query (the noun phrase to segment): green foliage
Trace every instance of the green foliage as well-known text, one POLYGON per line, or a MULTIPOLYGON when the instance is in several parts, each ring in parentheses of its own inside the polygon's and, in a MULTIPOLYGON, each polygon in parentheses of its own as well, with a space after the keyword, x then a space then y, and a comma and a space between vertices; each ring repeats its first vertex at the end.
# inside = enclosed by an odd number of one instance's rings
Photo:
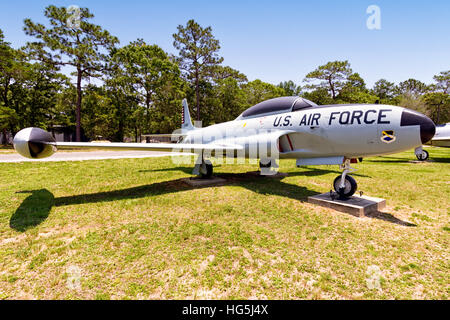
POLYGON ((449 94, 450 82, 450 70, 446 70, 448 71, 443 71, 433 77, 433 79, 437 82, 435 86, 436 88, 436 90, 441 91, 445 94, 449 94))
POLYGON ((20 76, 20 55, 18 51, 11 48, 9 43, 4 41, 3 33, 0 29, 0 94, 1 100, 5 107, 10 107, 10 87, 20 76))
POLYGON ((108 31, 103 30, 100 26, 87 22, 95 16, 86 8, 80 8, 78 17, 76 21, 72 21, 73 15, 64 7, 58 7, 51 5, 45 9, 44 14, 48 19, 50 24, 48 28, 41 24, 32 22, 29 18, 24 20, 25 25, 24 30, 27 35, 33 36, 40 40, 30 45, 39 52, 37 55, 40 59, 49 63, 61 66, 71 66, 76 69, 74 74, 77 78, 76 124, 76 139, 80 142, 81 134, 81 118, 82 88, 81 83, 83 79, 88 79, 92 77, 102 77, 107 59, 107 53, 103 52, 111 50, 118 41, 116 37, 110 35, 108 31))
POLYGON ((57 116, 56 106, 59 93, 65 88, 70 86, 69 80, 65 75, 58 73, 56 69, 52 66, 44 63, 23 63, 22 75, 18 82, 16 82, 12 88, 12 92, 14 92, 14 104, 16 111, 21 117, 19 128, 34 126, 32 127, 40 127, 46 129, 54 124, 54 120, 57 116))
POLYGON ((442 72, 433 78, 437 81, 437 84, 428 85, 416 79, 409 79, 400 83, 398 87, 398 94, 397 98, 400 106, 419 111, 431 117, 434 122, 439 123, 445 122, 449 120, 449 112, 448 94, 445 93, 446 89, 445 76, 447 72, 442 72))
POLYGON ((100 88, 95 86, 88 86, 85 90, 85 96, 83 100, 83 126, 85 133, 90 139, 95 140, 111 139, 116 133, 118 125, 118 119, 115 115, 116 110, 112 106, 111 100, 108 96, 104 88, 100 88))
POLYGON ((238 71, 228 66, 215 65, 213 69, 213 79, 217 81, 218 80, 224 80, 228 78, 232 78, 236 80, 237 83, 241 84, 247 82, 248 80, 246 76, 238 71))
POLYGON ((32 22, 29 18, 24 20, 25 25, 24 30, 27 35, 33 36, 40 40, 38 43, 51 59, 51 63, 59 65, 69 65, 75 67, 77 72, 82 78, 99 77, 103 76, 107 54, 102 52, 100 49, 110 50, 119 40, 115 37, 110 35, 108 31, 102 29, 102 28, 87 21, 95 16, 89 12, 89 8, 80 8, 79 25, 76 27, 68 23, 71 17, 71 13, 64 7, 58 7, 51 5, 45 9, 44 14, 48 19, 51 26, 48 28, 41 24, 32 22))
POLYGON ((181 69, 184 71, 187 79, 195 88, 197 116, 197 120, 200 120, 200 82, 209 80, 214 70, 224 59, 217 54, 220 48, 219 41, 213 37, 211 27, 202 28, 198 23, 191 19, 187 22, 186 26, 178 25, 178 32, 173 35, 174 40, 173 45, 179 52, 179 60, 181 69))
POLYGON ((317 104, 322 105, 326 105, 331 104, 335 101, 333 99, 326 88, 317 88, 316 90, 304 92, 302 93, 302 97, 303 97, 316 103, 317 104))
POLYGON ((390 82, 385 79, 381 79, 377 81, 376 81, 372 90, 371 90, 373 94, 377 96, 383 101, 387 101, 394 98, 397 88, 396 88, 394 83, 390 82))
POLYGON ((375 103, 379 98, 368 90, 367 89, 364 81, 358 73, 354 73, 348 76, 347 81, 344 86, 341 90, 335 102, 336 103, 375 103))
POLYGON ((449 93, 450 71, 443 71, 434 76, 435 83, 428 85, 416 79, 409 79, 396 85, 384 79, 378 80, 370 90, 359 73, 353 72, 348 61, 330 61, 307 74, 304 80, 305 86, 297 86, 291 79, 275 85, 258 80, 248 82, 246 75, 231 67, 222 65, 223 58, 219 56, 220 42, 213 36, 211 27, 202 28, 194 19, 177 27, 177 32, 173 36, 173 45, 179 52, 178 57, 171 56, 159 47, 139 39, 119 48, 115 47, 119 40, 103 28, 88 22, 94 17, 87 8, 81 8, 77 20, 73 21, 73 14, 65 8, 50 5, 45 9, 44 14, 49 22, 47 26, 25 19, 25 33, 36 38, 21 49, 11 48, 0 29, 0 130, 14 133, 23 127, 36 126, 46 129, 59 126, 72 128, 76 125, 78 137, 81 133, 81 123, 88 138, 122 141, 127 137, 133 137, 138 142, 142 134, 155 133, 170 133, 179 127, 181 119, 181 99, 187 97, 191 108, 202 121, 204 126, 234 119, 246 109, 262 101, 276 97, 299 95, 320 105, 342 103, 378 103, 404 106, 427 114, 437 123, 449 122, 449 93), (76 84, 72 85, 67 77, 59 71, 64 65, 73 67, 76 84), (101 81, 95 84, 88 82, 93 76, 101 81))
POLYGON ((400 95, 399 106, 406 108, 407 108, 418 111, 424 113, 426 112, 426 108, 424 102, 419 98, 414 97, 416 96, 410 95, 400 95))
POLYGON ((348 76, 347 81, 344 88, 352 88, 357 89, 361 91, 367 91, 366 87, 365 82, 358 73, 353 73, 348 76))
POLYGON ((58 126, 67 127, 75 127, 75 103, 77 95, 76 88, 70 84, 69 86, 62 88, 57 96, 56 103, 54 107, 54 113, 52 117, 54 124, 58 126))
POLYGON ((377 96, 367 91, 368 90, 364 91, 354 87, 349 87, 343 89, 336 100, 335 99, 335 103, 343 103, 341 104, 350 103, 362 103, 371 104, 376 103, 377 100, 379 100, 377 96))
POLYGON ((246 96, 244 90, 241 88, 237 79, 231 76, 224 79, 217 79, 213 92, 214 97, 211 105, 215 106, 214 110, 208 110, 210 114, 215 117, 210 122, 217 123, 228 121, 235 118, 247 108, 246 96))
POLYGON ((348 78, 352 73, 352 69, 350 68, 350 64, 347 60, 345 61, 333 61, 319 67, 313 71, 307 74, 304 81, 309 82, 315 82, 319 81, 319 83, 312 84, 308 86, 311 89, 326 88, 330 93, 334 100, 339 93, 339 92, 345 85, 348 78))
MULTIPOLYGON (((117 50, 114 54, 112 59, 116 63, 113 81, 126 92, 137 100, 141 106, 145 107, 144 116, 146 121, 142 129, 146 133, 161 133, 171 132, 179 126, 181 119, 180 117, 179 106, 184 95, 183 88, 184 84, 180 76, 179 66, 169 58, 168 54, 156 45, 148 45, 141 38, 117 50)), ((121 115, 126 116, 123 112, 121 115)))
POLYGON ((285 93, 284 95, 287 96, 294 96, 299 94, 301 90, 301 87, 296 85, 292 80, 288 80, 290 81, 283 81, 277 86, 283 89, 284 89, 285 93))
POLYGON ((450 122, 450 95, 443 92, 429 92, 422 97, 422 101, 424 102, 426 110, 426 114, 437 124, 450 122))
POLYGON ((4 41, 3 31, 0 28, 0 130, 2 131, 13 128, 18 119, 14 109, 11 108, 10 97, 11 99, 10 90, 10 86, 14 83, 14 79, 17 78, 17 67, 16 58, 17 54, 15 50, 10 47, 10 44, 4 41))
POLYGON ((429 88, 426 84, 418 80, 414 79, 409 79, 407 80, 399 83, 398 88, 398 90, 399 94, 404 95, 411 95, 415 97, 417 97, 427 92, 429 88))
POLYGON ((5 106, 0 103, 0 131, 2 131, 10 128, 12 123, 16 122, 18 117, 14 109, 5 106))
POLYGON ((262 81, 258 79, 243 85, 243 89, 245 93, 246 97, 247 105, 250 106, 254 105, 265 100, 285 95, 285 90, 279 87, 262 81))
POLYGON ((24 127, 37 126, 45 129, 51 126, 57 113, 55 109, 57 99, 62 89, 70 85, 67 77, 57 72, 58 68, 53 63, 45 61, 39 63, 35 62, 38 54, 37 45, 30 45, 20 50, 13 50, 2 38, 0 46, 0 54, 2 57, 0 64, 0 93, 3 107, 1 126, 5 129, 11 130, 13 133, 24 127))

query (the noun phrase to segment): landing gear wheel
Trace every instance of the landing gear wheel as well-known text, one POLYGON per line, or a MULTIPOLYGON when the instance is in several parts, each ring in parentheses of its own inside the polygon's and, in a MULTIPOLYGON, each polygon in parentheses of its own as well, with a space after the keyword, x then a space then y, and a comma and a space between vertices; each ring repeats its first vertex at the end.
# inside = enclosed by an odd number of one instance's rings
POLYGON ((417 159, 420 161, 424 161, 428 159, 429 158, 429 154, 428 151, 424 150, 421 150, 423 151, 417 154, 416 155, 417 159))
POLYGON ((200 170, 200 177, 204 179, 207 178, 211 178, 213 174, 213 165, 210 163, 204 163, 206 164, 202 164, 200 170))
POLYGON ((266 161, 260 160, 259 163, 260 168, 271 168, 272 166, 272 161, 270 160, 264 160, 266 161))
POLYGON ((336 177, 333 183, 334 190, 338 193, 341 198, 347 198, 353 195, 357 189, 357 185, 356 180, 352 177, 348 175, 345 176, 344 188, 340 188, 340 185, 342 176, 341 175, 337 177, 336 177))

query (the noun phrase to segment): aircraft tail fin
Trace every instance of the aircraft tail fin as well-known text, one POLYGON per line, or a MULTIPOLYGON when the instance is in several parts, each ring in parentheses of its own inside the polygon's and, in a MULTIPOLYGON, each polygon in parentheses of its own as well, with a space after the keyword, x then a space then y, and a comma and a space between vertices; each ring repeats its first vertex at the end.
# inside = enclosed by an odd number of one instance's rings
POLYGON ((189 131, 194 130, 195 128, 192 123, 188 106, 187 100, 185 99, 183 99, 182 104, 182 120, 181 129, 183 133, 189 131))

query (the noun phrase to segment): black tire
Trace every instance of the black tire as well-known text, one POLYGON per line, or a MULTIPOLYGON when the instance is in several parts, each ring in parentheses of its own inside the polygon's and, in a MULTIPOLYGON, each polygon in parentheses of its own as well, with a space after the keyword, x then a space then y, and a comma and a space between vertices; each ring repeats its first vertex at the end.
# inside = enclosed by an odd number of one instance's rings
POLYGON ((205 173, 201 172, 200 174, 200 177, 205 179, 207 178, 211 178, 213 174, 213 165, 211 163, 207 163, 205 164, 206 168, 206 172, 205 173))
POLYGON ((429 154, 428 151, 424 150, 422 150, 422 152, 418 154, 416 154, 417 159, 420 161, 425 161, 429 158, 429 154))
POLYGON ((342 176, 340 176, 336 177, 333 183, 334 190, 338 193, 341 198, 348 198, 352 196, 355 192, 357 188, 357 184, 355 179, 352 177, 348 175, 346 175, 345 180, 345 188, 339 188, 339 185, 341 181, 342 176))
POLYGON ((271 168, 272 166, 272 160, 270 160, 266 163, 265 163, 260 160, 259 163, 260 168, 271 168))

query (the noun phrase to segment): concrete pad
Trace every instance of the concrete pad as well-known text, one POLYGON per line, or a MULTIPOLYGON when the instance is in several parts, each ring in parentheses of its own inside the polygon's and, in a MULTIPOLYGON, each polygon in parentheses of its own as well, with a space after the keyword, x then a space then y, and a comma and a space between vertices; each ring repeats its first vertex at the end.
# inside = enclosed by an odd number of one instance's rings
POLYGON ((261 176, 260 171, 251 171, 246 173, 253 176, 261 177, 274 178, 279 178, 288 176, 288 173, 278 172, 272 175, 262 175, 261 176))
POLYGON ((380 211, 386 207, 386 200, 379 198, 364 196, 366 195, 361 196, 355 195, 347 199, 338 199, 338 196, 336 192, 330 193, 325 193, 308 197, 308 202, 333 209, 339 211, 347 213, 359 217, 363 217, 368 213, 380 211))
POLYGON ((218 177, 214 176, 210 178, 200 178, 194 177, 181 179, 182 181, 191 186, 196 187, 203 187, 216 185, 221 184, 227 181, 228 180, 218 177))

